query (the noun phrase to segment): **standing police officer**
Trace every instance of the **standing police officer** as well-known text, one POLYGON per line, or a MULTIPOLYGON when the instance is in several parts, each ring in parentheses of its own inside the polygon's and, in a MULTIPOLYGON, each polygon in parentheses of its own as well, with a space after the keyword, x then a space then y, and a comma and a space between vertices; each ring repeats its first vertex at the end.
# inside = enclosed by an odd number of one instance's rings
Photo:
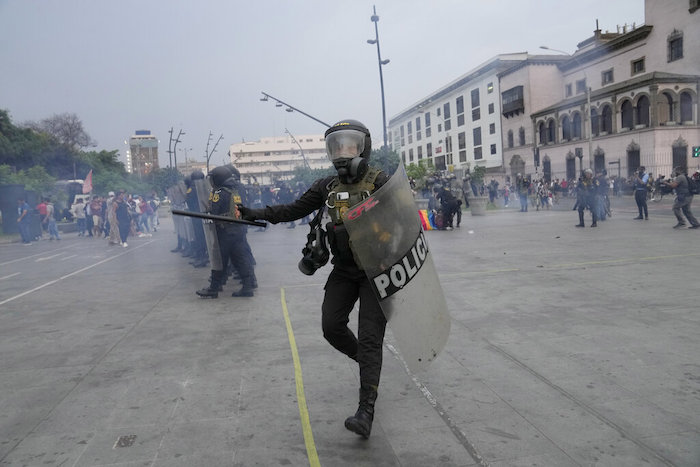
POLYGON ((645 166, 640 166, 638 170, 633 175, 633 179, 635 191, 635 200, 639 211, 639 215, 633 219, 638 220, 644 219, 648 220, 648 211, 646 199, 647 197, 647 184, 649 179, 649 175, 645 173, 645 166))
MULTIPOLYGON (((233 223, 217 222, 216 227, 217 236, 222 258, 223 270, 211 270, 210 286, 196 292, 199 296, 207 298, 217 298, 227 277, 226 268, 229 260, 241 279, 242 289, 232 293, 232 297, 253 297, 256 283, 251 257, 250 248, 247 242, 247 226, 233 223)), ((247 202, 245 191, 240 183, 240 173, 233 167, 220 166, 213 169, 209 174, 212 187, 210 213, 235 218, 241 218, 237 206, 247 202)))
POLYGON ((345 420, 345 427, 367 439, 370 435, 382 363, 382 346, 386 325, 386 321, 377 298, 364 271, 355 260, 348 232, 343 223, 347 209, 368 197, 388 180, 389 176, 380 170, 368 165, 371 149, 371 139, 369 131, 363 124, 355 120, 341 120, 325 132, 327 154, 337 171, 337 175, 318 180, 296 201, 283 205, 267 206, 263 209, 249 209, 241 206, 242 217, 249 220, 264 219, 274 224, 300 219, 321 208, 325 205, 332 220, 326 225, 334 266, 327 280, 322 308, 322 327, 325 339, 336 349, 358 362, 360 375, 359 406, 355 414, 345 420), (360 302, 358 333, 357 338, 348 327, 349 316, 358 298, 360 302))
POLYGON ((593 178, 593 174, 591 169, 585 169, 577 185, 577 204, 579 219, 579 223, 575 227, 585 227, 584 220, 584 211, 587 207, 590 211, 592 216, 592 222, 591 227, 597 227, 596 201, 596 197, 598 189, 598 183, 597 179, 593 178))

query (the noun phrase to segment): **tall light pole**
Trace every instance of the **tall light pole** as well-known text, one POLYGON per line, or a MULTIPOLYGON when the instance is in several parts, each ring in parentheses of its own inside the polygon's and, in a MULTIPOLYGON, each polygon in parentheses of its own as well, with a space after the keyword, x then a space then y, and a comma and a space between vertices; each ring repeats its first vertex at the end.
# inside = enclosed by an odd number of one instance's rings
POLYGON ((573 55, 563 51, 544 46, 540 46, 541 49, 548 50, 569 56, 571 58, 580 66, 581 66, 584 74, 584 78, 586 82, 587 115, 588 148, 589 158, 589 168, 592 168, 593 164, 593 159, 592 126, 592 118, 591 95, 591 88, 588 81, 585 66, 573 55))
POLYGON ((177 152, 176 154, 177 149, 177 145, 180 141, 181 143, 180 136, 187 134, 181 130, 183 129, 180 129, 178 134, 175 140, 174 139, 173 154, 175 165, 176 172, 178 170, 177 167, 177 152))
POLYGON ((331 125, 328 124, 311 115, 306 113, 291 105, 285 102, 280 100, 269 94, 262 92, 263 97, 259 100, 263 102, 267 102, 270 98, 276 103, 276 107, 286 106, 288 108, 284 109, 288 112, 296 111, 309 118, 329 128, 331 125))
POLYGON ((311 168, 306 158, 302 147, 300 144, 291 133, 287 128, 285 128, 285 132, 290 136, 293 142, 297 144, 300 150, 304 165, 307 169, 311 168))
POLYGON ((376 6, 373 6, 373 15, 371 16, 371 20, 374 24, 375 30, 375 39, 367 40, 367 43, 372 45, 376 44, 377 50, 378 61, 381 91, 382 109, 383 131, 383 147, 387 148, 387 131, 386 120, 385 101, 382 66, 388 64, 391 60, 381 60, 380 46, 378 32, 378 25, 379 17, 376 13, 376 6))

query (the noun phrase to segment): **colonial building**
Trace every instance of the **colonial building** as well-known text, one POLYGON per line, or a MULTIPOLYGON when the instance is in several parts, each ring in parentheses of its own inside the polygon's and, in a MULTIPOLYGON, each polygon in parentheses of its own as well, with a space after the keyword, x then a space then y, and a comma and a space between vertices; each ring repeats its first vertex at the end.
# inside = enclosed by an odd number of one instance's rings
POLYGON ((534 55, 523 53, 498 55, 390 119, 389 126, 391 147, 399 152, 405 164, 425 162, 442 171, 484 165, 489 173, 502 181, 518 173, 535 177, 576 179, 581 168, 608 169, 611 175, 626 177, 642 165, 656 174, 670 174, 671 168, 678 165, 700 170, 700 157, 693 158, 693 147, 700 147, 700 127, 698 123, 698 95, 700 91, 700 21, 697 0, 645 0, 645 24, 623 26, 612 32, 595 30, 593 36, 581 42, 573 55, 534 55))
POLYGON ((288 180, 293 178, 295 168, 304 166, 312 169, 327 168, 332 166, 326 155, 325 140, 324 135, 302 135, 294 137, 288 132, 282 136, 262 138, 260 141, 231 144, 229 151, 231 162, 240 170, 243 183, 258 183, 262 185, 270 185, 279 180, 288 180))
POLYGON ((700 158, 692 159, 691 148, 700 145, 700 127, 698 123, 698 94, 700 90, 700 19, 696 0, 669 0, 662 2, 647 0, 645 4, 645 24, 626 27, 612 33, 595 30, 593 36, 580 43, 576 52, 558 65, 561 75, 558 91, 560 97, 553 104, 539 108, 530 115, 537 149, 524 155, 530 174, 536 166, 535 156, 539 155, 542 174, 547 178, 578 178, 578 169, 589 167, 597 171, 607 168, 610 174, 628 177, 641 165, 657 175, 669 175, 673 166, 683 166, 690 169, 700 169, 700 158))

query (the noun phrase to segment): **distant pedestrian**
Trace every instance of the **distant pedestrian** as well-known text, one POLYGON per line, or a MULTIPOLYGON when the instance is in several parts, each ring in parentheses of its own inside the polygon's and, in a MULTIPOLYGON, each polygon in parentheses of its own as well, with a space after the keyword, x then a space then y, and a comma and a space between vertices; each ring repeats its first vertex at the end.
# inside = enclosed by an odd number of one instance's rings
POLYGON ((645 219, 648 220, 647 195, 649 175, 645 173, 645 166, 640 166, 638 170, 634 172, 632 179, 635 191, 635 200, 640 214, 634 219, 639 220, 645 219))
POLYGON ((691 204, 693 199, 693 195, 689 189, 688 177, 681 166, 674 168, 674 178, 666 183, 669 187, 675 189, 676 195, 673 207, 673 212, 679 222, 672 228, 677 229, 686 225, 682 215, 684 215, 691 224, 690 229, 695 229, 700 228, 700 224, 691 212, 691 204))
POLYGON ((17 220, 18 226, 23 244, 27 245, 31 245, 30 220, 30 207, 23 197, 19 197, 17 201, 18 207, 18 216, 17 220))
POLYGON ((49 198, 45 198, 47 214, 45 220, 47 224, 48 232, 50 236, 49 240, 60 240, 60 238, 57 227, 55 215, 55 208, 53 204, 49 198))
POLYGON ((129 207, 127 203, 124 199, 124 191, 120 191, 117 196, 116 201, 116 207, 115 209, 116 217, 119 229, 121 244, 125 249, 128 245, 126 241, 130 232, 131 226, 131 215, 129 211, 129 207))
POLYGON ((86 219, 85 206, 82 199, 78 198, 76 202, 71 208, 71 212, 76 220, 77 224, 78 234, 79 237, 85 236, 86 226, 86 219))

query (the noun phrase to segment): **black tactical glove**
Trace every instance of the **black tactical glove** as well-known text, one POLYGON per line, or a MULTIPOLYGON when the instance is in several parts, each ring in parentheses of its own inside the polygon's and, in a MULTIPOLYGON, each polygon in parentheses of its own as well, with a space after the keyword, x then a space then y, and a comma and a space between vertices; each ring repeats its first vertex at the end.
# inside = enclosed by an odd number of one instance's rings
POLYGON ((243 220, 252 221, 263 218, 263 210, 259 209, 254 209, 248 208, 242 205, 237 205, 240 213, 243 220))

